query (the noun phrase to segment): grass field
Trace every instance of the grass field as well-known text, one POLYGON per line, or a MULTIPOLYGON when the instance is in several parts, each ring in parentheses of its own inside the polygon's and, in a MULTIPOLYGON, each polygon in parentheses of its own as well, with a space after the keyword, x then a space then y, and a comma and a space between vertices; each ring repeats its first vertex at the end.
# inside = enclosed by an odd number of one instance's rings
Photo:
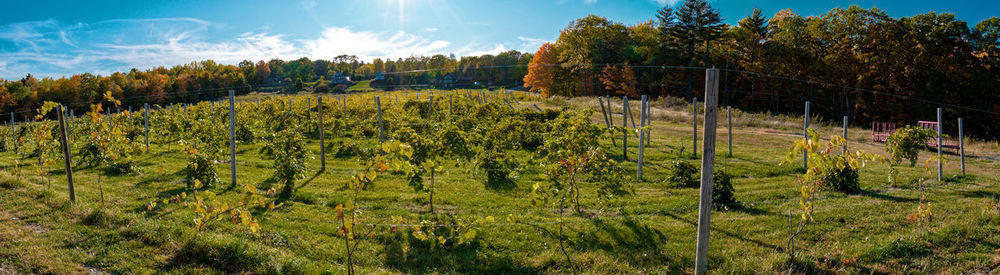
MULTIPOLYGON (((348 200, 347 181, 361 164, 355 159, 340 159, 327 155, 327 169, 319 172, 319 157, 308 160, 309 175, 296 186, 295 193, 276 210, 255 212, 262 229, 257 233, 221 221, 198 233, 192 226, 193 213, 174 203, 148 212, 146 204, 183 192, 186 156, 161 144, 153 144, 151 153, 141 156, 142 174, 104 178, 103 191, 108 201, 101 205, 96 172, 86 167, 74 167, 78 203, 69 204, 60 161, 54 169, 51 186, 42 177, 11 175, 16 154, 0 152, 0 248, 0 273, 16 272, 35 273, 346 273, 346 255, 334 207, 348 200)), ((795 240, 796 256, 790 261, 786 247, 789 234, 789 210, 798 211, 798 165, 778 166, 797 134, 796 118, 737 112, 734 121, 734 157, 725 157, 727 132, 724 119, 720 120, 716 166, 731 173, 739 204, 712 213, 709 265, 712 273, 801 273, 824 272, 873 273, 926 273, 993 272, 1000 263, 1000 215, 983 213, 984 205, 1000 196, 1000 145, 969 141, 968 176, 960 177, 958 157, 950 153, 945 182, 930 181, 925 192, 935 215, 926 232, 919 234, 907 217, 917 209, 918 193, 915 182, 923 173, 923 167, 902 167, 900 185, 887 185, 887 165, 876 163, 861 171, 862 193, 854 196, 825 190, 818 201, 815 218, 795 240)), ((499 190, 484 188, 484 177, 471 163, 446 163, 435 192, 436 215, 427 213, 427 193, 415 193, 399 175, 381 179, 369 190, 361 193, 359 206, 364 223, 384 224, 392 216, 404 216, 412 225, 422 220, 448 221, 492 216, 497 222, 485 225, 471 244, 444 248, 416 239, 405 226, 395 233, 381 226, 372 237, 362 239, 354 258, 361 273, 573 273, 549 231, 554 230, 558 215, 552 207, 532 207, 529 194, 534 182, 541 181, 538 162, 523 151, 522 170, 514 188, 499 190), (508 215, 535 226, 503 222, 508 215)), ((691 127, 682 105, 654 102, 652 144, 646 148, 645 178, 633 183, 635 193, 606 208, 599 208, 593 185, 585 182, 581 200, 584 213, 565 217, 567 248, 576 269, 584 273, 693 273, 699 190, 664 184, 667 163, 683 159, 700 166, 700 160, 691 158, 691 127)), ((260 144, 237 145, 238 181, 264 187, 273 184, 271 161, 259 153, 260 144)), ((596 108, 596 99, 555 99, 535 102, 521 101, 518 108, 596 108)), ((850 148, 884 154, 883 146, 867 142, 867 129, 849 129, 850 148)), ((222 187, 215 190, 222 198, 237 200, 244 191, 222 187)), ((840 133, 840 128, 817 122, 816 128, 826 136, 840 133)), ((620 156, 621 148, 604 139, 604 146, 614 159, 620 156)), ((229 163, 215 166, 224 182, 230 178, 229 163)), ((319 152, 318 140, 309 139, 309 150, 319 152)), ((630 157, 635 157, 635 138, 630 136, 630 157)), ((604 125, 599 108, 592 121, 604 125)), ((921 152, 921 162, 933 154, 921 152)), ((634 163, 625 165, 634 172, 634 163)))
POLYGON ((371 80, 363 80, 355 83, 349 87, 348 87, 346 91, 351 92, 367 92, 374 91, 374 89, 370 86, 371 80))

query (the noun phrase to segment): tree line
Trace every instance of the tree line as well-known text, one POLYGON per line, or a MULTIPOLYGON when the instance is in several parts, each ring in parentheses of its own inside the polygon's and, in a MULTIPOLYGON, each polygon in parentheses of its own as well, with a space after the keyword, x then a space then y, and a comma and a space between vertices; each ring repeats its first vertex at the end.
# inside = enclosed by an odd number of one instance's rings
POLYGON ((889 121, 912 124, 919 120, 935 120, 937 107, 944 107, 947 116, 945 130, 955 129, 955 118, 960 116, 969 121, 966 131, 981 137, 993 137, 1000 122, 1000 93, 994 92, 1000 81, 1000 18, 993 17, 971 26, 951 13, 930 12, 909 17, 893 18, 878 8, 865 9, 855 6, 836 8, 818 16, 802 16, 790 10, 782 10, 767 18, 759 9, 751 11, 735 25, 724 24, 719 12, 704 0, 688 0, 675 9, 669 6, 655 12, 653 19, 629 26, 593 14, 573 21, 560 34, 556 42, 542 45, 535 54, 525 78, 525 86, 544 95, 580 96, 606 95, 698 97, 703 86, 704 71, 693 67, 715 67, 724 69, 720 102, 748 110, 801 114, 804 101, 813 101, 813 113, 835 120, 848 113, 856 122, 889 121))
POLYGON ((305 82, 315 82, 333 85, 329 80, 337 76, 348 76, 356 80, 373 79, 376 74, 382 73, 388 86, 403 85, 432 85, 435 79, 449 72, 470 77, 485 84, 511 87, 520 86, 533 54, 507 50, 496 55, 468 56, 457 59, 454 55, 412 56, 395 60, 378 58, 368 63, 353 55, 341 55, 329 60, 302 58, 288 61, 277 59, 256 62, 245 60, 235 65, 227 65, 208 60, 169 67, 159 67, 144 71, 136 69, 125 72, 117 72, 104 76, 87 73, 58 78, 38 78, 29 74, 20 80, 0 80, 0 110, 4 113, 17 112, 15 119, 19 121, 33 116, 37 109, 46 101, 59 102, 77 111, 89 110, 89 104, 100 102, 108 91, 122 102, 123 106, 141 106, 145 103, 154 104, 187 103, 217 99, 227 95, 230 88, 241 94, 254 90, 281 89, 299 90, 305 82))

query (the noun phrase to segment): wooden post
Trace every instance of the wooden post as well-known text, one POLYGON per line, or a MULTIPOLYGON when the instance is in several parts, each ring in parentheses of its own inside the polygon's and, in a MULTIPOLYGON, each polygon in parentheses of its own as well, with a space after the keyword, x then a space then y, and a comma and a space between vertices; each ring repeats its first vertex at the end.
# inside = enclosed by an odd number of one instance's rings
POLYGON ((10 114, 10 125, 11 131, 12 143, 15 149, 18 147, 18 143, 15 137, 16 135, 15 127, 14 114, 12 111, 10 114))
POLYGON ((627 112, 627 116, 626 118, 627 120, 631 120, 632 128, 638 128, 635 122, 634 116, 632 112, 631 114, 631 109, 627 103, 628 99, 626 95, 623 101, 623 116, 626 115, 626 111, 627 112))
POLYGON ((75 202, 75 190, 72 175, 71 154, 67 138, 67 129, 64 116, 63 111, 62 105, 58 105, 57 109, 58 113, 58 117, 61 135, 60 136, 61 145, 64 157, 64 161, 65 169, 66 174, 68 183, 68 189, 69 195, 71 202, 75 202))
POLYGON ((938 179, 939 181, 943 180, 943 164, 941 159, 942 157, 942 116, 943 118, 942 108, 937 108, 937 148, 938 154, 937 152, 938 157, 937 162, 938 160, 938 179))
MULTIPOLYGON (((598 97, 602 112, 603 115, 606 123, 606 127, 610 129, 611 127, 611 123, 610 116, 604 105, 603 97, 598 97)), ((616 142, 613 135, 610 138, 614 146, 616 146, 616 142)))
POLYGON ((427 120, 431 121, 433 110, 433 95, 429 95, 428 109, 427 116, 427 120))
POLYGON ((728 130, 727 134, 728 140, 728 152, 727 156, 731 157, 733 156, 732 149, 733 146, 732 142, 733 136, 732 127, 731 106, 727 106, 727 124, 728 130))
POLYGON ((144 103, 144 116, 145 138, 145 143, 146 153, 149 153, 149 108, 148 103, 144 103))
POLYGON ((236 164, 235 149, 235 124, 236 120, 235 105, 235 97, 234 90, 229 90, 229 99, 230 107, 229 111, 230 115, 230 151, 231 159, 230 163, 231 169, 231 186, 235 187, 237 184, 236 164))
POLYGON ((846 156, 848 152, 848 144, 847 142, 848 134, 849 116, 844 116, 843 119, 843 136, 844 142, 843 151, 843 155, 846 156))
POLYGON ((319 96, 317 101, 318 115, 318 126, 320 145, 320 149, 321 171, 325 171, 325 144, 324 140, 323 117, 323 111, 322 96, 319 96))
POLYGON ((622 162, 627 161, 627 145, 628 123, 627 125, 628 119, 627 113, 628 107, 628 101, 627 96, 623 96, 623 108, 622 113, 623 119, 622 123, 623 131, 623 147, 622 162))
POLYGON ((697 103, 698 101, 696 97, 693 97, 692 111, 693 127, 693 138, 692 145, 693 143, 692 152, 694 157, 698 157, 697 150, 697 137, 698 139, 697 130, 697 123, 698 125, 697 118, 698 118, 697 111, 697 103))
POLYGON ((449 94, 448 96, 449 98, 449 116, 453 116, 453 94, 449 94))
MULTIPOLYGON (((646 116, 646 126, 651 126, 651 106, 650 108, 651 103, 651 99, 647 97, 645 106, 646 116)), ((646 147, 650 146, 651 142, 651 137, 652 127, 651 127, 645 132, 646 138, 645 137, 646 143, 646 147)))
POLYGON ((714 172, 715 141, 716 131, 718 84, 718 69, 713 68, 707 70, 706 75, 705 111, 706 113, 704 121, 704 144, 702 158, 702 167, 701 176, 697 242, 696 267, 696 274, 707 274, 708 265, 709 247, 710 217, 712 205, 712 192, 714 172))
POLYGON ((960 157, 961 163, 962 175, 965 176, 966 172, 965 158, 964 145, 964 131, 963 118, 959 118, 958 120, 959 134, 959 141, 960 157))
MULTIPOLYGON (((806 101, 805 104, 804 127, 804 137, 807 141, 809 138, 808 133, 810 118, 810 101, 806 101)), ((808 150, 804 150, 803 153, 803 168, 809 169, 808 168, 808 150)))
MULTIPOLYGON (((378 118, 379 130, 379 134, 380 144, 385 142, 384 141, 383 128, 382 113, 381 109, 380 100, 378 96, 375 96, 375 101, 377 109, 378 118)), ((381 144, 379 147, 381 148, 381 144)))
POLYGON ((645 137, 643 128, 645 127, 645 114, 644 109, 646 99, 646 95, 642 95, 640 106, 640 125, 639 144, 637 164, 637 179, 640 180, 642 179, 642 172, 644 152, 644 137, 645 137))

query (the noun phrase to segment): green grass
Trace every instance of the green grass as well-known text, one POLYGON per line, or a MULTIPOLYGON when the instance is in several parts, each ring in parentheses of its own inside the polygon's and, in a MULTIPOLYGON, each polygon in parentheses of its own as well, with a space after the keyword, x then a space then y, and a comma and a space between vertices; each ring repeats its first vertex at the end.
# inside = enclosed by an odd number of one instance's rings
MULTIPOLYGON (((294 195, 275 211, 254 211, 263 229, 257 233, 222 221, 199 233, 192 228, 192 212, 174 203, 146 212, 147 203, 184 192, 183 173, 187 157, 174 145, 152 144, 152 152, 141 157, 142 174, 103 178, 106 203, 101 205, 93 168, 73 167, 78 203, 69 203, 60 161, 53 170, 53 184, 46 189, 45 180, 31 175, 32 169, 24 166, 20 178, 13 176, 15 155, 0 152, 0 225, 0 269, 31 273, 86 273, 95 270, 117 273, 346 273, 346 252, 333 207, 348 200, 347 181, 360 165, 356 159, 327 157, 327 171, 319 171, 319 158, 310 159, 306 178, 299 181, 294 195)), ((788 210, 798 210, 798 166, 777 166, 795 138, 790 131, 744 126, 734 130, 734 157, 726 158, 726 130, 720 126, 716 166, 732 174, 738 202, 725 211, 713 211, 709 265, 714 273, 835 272, 860 273, 931 273, 988 272, 1000 262, 1000 216, 981 214, 984 203, 1000 194, 1000 163, 982 157, 968 161, 970 175, 945 182, 930 181, 926 193, 935 214, 926 234, 918 234, 907 216, 916 211, 918 191, 910 183, 923 173, 921 167, 901 167, 901 185, 886 185, 887 166, 875 163, 861 172, 863 193, 854 196, 825 191, 818 202, 814 220, 796 240, 796 258, 787 258, 788 210)), ((522 159, 525 169, 511 190, 486 189, 484 176, 468 163, 447 163, 435 191, 436 214, 426 213, 427 193, 415 193, 399 175, 380 178, 371 189, 360 194, 362 223, 384 223, 390 216, 404 216, 411 225, 427 219, 448 223, 458 218, 495 217, 498 223, 485 227, 471 244, 440 249, 414 238, 409 227, 394 233, 382 226, 372 238, 362 238, 355 259, 360 273, 571 273, 554 238, 535 226, 505 224, 508 214, 551 231, 558 215, 553 207, 531 207, 530 194, 533 183, 541 181, 538 160, 522 159)), ((586 214, 566 217, 568 251, 579 270, 589 273, 693 273, 698 200, 696 188, 673 187, 663 182, 668 162, 685 159, 700 167, 700 160, 690 158, 691 134, 687 121, 655 119, 652 145, 646 148, 645 178, 633 184, 636 192, 601 210, 592 184, 585 182, 581 201, 586 214)), ((238 144, 238 182, 263 186, 272 184, 270 160, 257 153, 262 144, 238 144)), ((884 153, 878 145, 859 143, 865 133, 863 129, 851 129, 852 148, 884 153)), ((225 200, 235 201, 244 195, 243 188, 227 189, 227 183, 215 190, 225 200)), ((621 135, 616 146, 605 140, 605 148, 615 159, 621 155, 621 135)), ((228 183, 230 165, 216 164, 220 179, 228 183)), ((958 170, 957 160, 945 164, 950 179, 958 170)), ((571 99, 560 104, 575 109, 588 104, 571 99)), ((521 101, 523 107, 555 108, 538 102, 521 101)), ((635 137, 630 135, 629 157, 636 157, 635 137)), ((310 151, 319 152, 318 140, 309 139, 310 151)), ((603 124, 599 111, 592 119, 603 124)), ((832 129, 819 129, 827 134, 838 132, 832 129)), ((932 155, 923 151, 921 160, 932 155)))
POLYGON ((374 91, 375 89, 370 86, 371 80, 361 80, 363 81, 358 81, 349 87, 348 87, 346 91, 351 92, 363 92, 374 91))

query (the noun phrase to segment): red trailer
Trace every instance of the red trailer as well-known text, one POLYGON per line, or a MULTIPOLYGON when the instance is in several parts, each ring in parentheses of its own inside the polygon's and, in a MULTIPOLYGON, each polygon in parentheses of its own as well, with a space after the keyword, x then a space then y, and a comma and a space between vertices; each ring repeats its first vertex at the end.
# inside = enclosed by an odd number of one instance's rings
MULTIPOLYGON (((953 138, 946 138, 942 135, 941 146, 945 148, 959 148, 958 141, 953 138)), ((932 130, 936 132, 938 131, 938 123, 934 121, 919 121, 917 126, 927 129, 932 130)), ((928 140, 927 145, 931 147, 937 147, 937 137, 932 139, 928 140)))
MULTIPOLYGON (((896 128, 895 123, 887 122, 872 122, 872 141, 878 143, 885 143, 888 137, 895 132, 896 128)), ((919 121, 916 126, 937 132, 938 127, 938 123, 933 121, 919 121)), ((947 148, 957 148, 959 147, 957 139, 949 138, 942 137, 942 147, 947 148)), ((931 147, 937 147, 937 138, 932 138, 927 141, 927 145, 931 147)))

